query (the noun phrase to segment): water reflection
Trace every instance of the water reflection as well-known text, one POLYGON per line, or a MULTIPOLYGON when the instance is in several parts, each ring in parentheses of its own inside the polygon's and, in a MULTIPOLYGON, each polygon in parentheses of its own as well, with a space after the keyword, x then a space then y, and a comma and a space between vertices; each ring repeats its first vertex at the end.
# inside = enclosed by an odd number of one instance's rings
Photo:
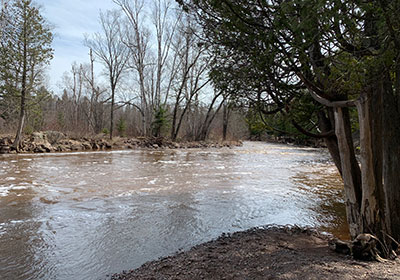
POLYGON ((343 186, 336 168, 330 164, 326 163, 321 163, 316 166, 312 166, 312 164, 308 170, 303 170, 294 176, 292 178, 297 186, 298 186, 297 191, 317 203, 312 204, 310 208, 316 213, 315 218, 317 222, 315 223, 320 224, 321 230, 328 231, 332 233, 336 236, 342 239, 350 239, 346 217, 346 212, 344 204, 344 193, 343 186))
POLYGON ((0 162, 0 279, 99 279, 108 274, 139 266, 145 262, 217 237, 223 232, 231 232, 265 224, 292 224, 317 226, 324 230, 336 233, 343 232, 345 227, 341 194, 341 183, 325 152, 314 149, 303 149, 282 145, 255 143, 246 143, 243 147, 231 149, 179 150, 151 151, 125 151, 14 156, 4 156, 0 162))

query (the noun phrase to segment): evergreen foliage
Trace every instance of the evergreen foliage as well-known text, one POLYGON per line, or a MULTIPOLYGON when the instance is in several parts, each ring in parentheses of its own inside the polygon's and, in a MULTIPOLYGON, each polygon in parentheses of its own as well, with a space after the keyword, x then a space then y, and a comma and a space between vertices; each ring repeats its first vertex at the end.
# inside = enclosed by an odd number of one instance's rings
POLYGON ((0 116, 6 120, 18 118, 19 125, 15 143, 16 148, 25 124, 26 113, 27 109, 37 105, 42 99, 43 92, 40 87, 43 81, 44 70, 44 66, 48 64, 53 56, 53 50, 51 47, 53 36, 45 20, 41 15, 39 10, 33 4, 31 0, 15 0, 10 2, 4 14, 3 29, 1 33, 0 64, 0 116))
POLYGON ((152 124, 153 132, 153 136, 157 137, 161 136, 164 129, 168 127, 169 122, 168 117, 168 112, 166 107, 162 105, 160 105, 156 111, 154 115, 154 120, 152 124))
POLYGON ((125 118, 124 120, 121 116, 121 118, 119 118, 117 125, 117 130, 119 134, 119 136, 125 136, 126 128, 126 123, 125 118))
POLYGON ((335 163, 342 176, 344 183, 348 221, 352 238, 363 232, 375 234, 381 241, 381 255, 388 257, 396 246, 388 236, 400 241, 400 191, 398 187, 400 180, 395 171, 400 167, 400 37, 399 0, 362 1, 320 0, 291 0, 287 1, 271 0, 251 1, 217 0, 177 0, 186 10, 196 14, 204 29, 205 35, 216 55, 213 66, 212 79, 219 87, 231 89, 239 100, 252 104, 264 115, 278 113, 288 119, 296 129, 307 135, 324 139, 335 163), (357 161, 353 145, 352 130, 360 127, 361 168, 357 161), (348 107, 356 107, 358 123, 352 124, 356 112, 348 107))

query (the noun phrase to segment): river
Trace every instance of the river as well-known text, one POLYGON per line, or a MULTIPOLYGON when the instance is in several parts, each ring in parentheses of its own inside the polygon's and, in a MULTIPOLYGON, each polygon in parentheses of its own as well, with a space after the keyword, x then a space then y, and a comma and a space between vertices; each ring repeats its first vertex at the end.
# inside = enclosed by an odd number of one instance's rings
POLYGON ((224 233, 244 230, 252 227, 272 224, 285 225, 313 226, 341 237, 346 237, 345 209, 343 203, 343 187, 337 172, 325 150, 257 142, 245 142, 243 146, 230 149, 142 150, 100 152, 62 153, 35 155, 5 155, 0 157, 0 280, 37 279, 103 279, 110 274, 137 267, 146 262, 215 238, 224 233))

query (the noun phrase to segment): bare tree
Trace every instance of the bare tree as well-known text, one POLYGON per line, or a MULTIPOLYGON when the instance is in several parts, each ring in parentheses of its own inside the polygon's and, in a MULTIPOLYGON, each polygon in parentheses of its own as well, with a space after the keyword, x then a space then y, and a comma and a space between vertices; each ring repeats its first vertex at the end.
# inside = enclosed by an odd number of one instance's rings
POLYGON ((104 99, 105 88, 98 85, 94 75, 94 60, 91 50, 90 52, 90 63, 81 64, 73 63, 69 72, 64 73, 60 87, 63 91, 63 96, 61 110, 59 111, 63 114, 63 119, 68 120, 68 124, 64 123, 63 128, 69 131, 80 132, 91 132, 98 133, 104 128, 103 124, 105 103, 111 99, 111 98, 104 99))
POLYGON ((182 11, 178 10, 177 14, 174 15, 173 2, 169 0, 153 0, 152 5, 151 21, 147 22, 144 18, 146 11, 143 0, 114 0, 115 3, 121 7, 127 17, 128 26, 126 35, 124 39, 125 44, 129 47, 131 54, 130 68, 133 69, 137 78, 140 90, 140 110, 142 114, 142 123, 144 136, 150 134, 155 112, 159 111, 161 107, 166 105, 173 81, 175 79, 177 70, 177 59, 171 52, 172 42, 182 15, 182 11), (146 24, 150 28, 145 28, 146 24), (153 41, 154 45, 149 44, 153 41))
POLYGON ((136 0, 132 1, 124 0, 114 0, 115 3, 120 6, 127 19, 124 37, 122 38, 123 42, 129 50, 131 59, 129 63, 129 68, 134 70, 136 72, 138 80, 140 96, 140 106, 136 106, 138 107, 142 116, 142 131, 145 136, 147 132, 147 120, 148 112, 150 111, 146 86, 146 73, 148 66, 147 57, 149 52, 148 48, 150 33, 143 25, 144 21, 143 17, 144 9, 144 4, 143 0, 136 0))
POLYGON ((71 69, 69 73, 64 73, 63 78, 62 76, 64 93, 68 96, 71 103, 68 109, 69 124, 71 124, 71 128, 79 126, 79 118, 80 120, 79 111, 79 106, 83 93, 84 82, 83 79, 83 68, 82 63, 78 65, 75 61, 71 66, 71 69))
POLYGON ((93 56, 93 52, 91 48, 89 51, 90 64, 86 67, 83 67, 83 77, 86 83, 88 99, 89 99, 89 106, 87 112, 86 110, 86 114, 89 124, 90 130, 95 133, 99 133, 103 127, 103 122, 104 108, 103 104, 108 100, 103 98, 103 96, 106 91, 105 89, 99 86, 95 79, 94 70, 94 64, 95 60, 93 56))
POLYGON ((190 108, 194 98, 210 81, 206 74, 208 73, 208 64, 206 52, 206 48, 199 43, 193 32, 192 26, 190 26, 190 22, 188 21, 182 24, 180 32, 181 36, 174 47, 175 51, 175 56, 179 59, 180 70, 175 80, 176 86, 175 90, 172 95, 174 100, 172 110, 171 140, 176 140, 180 130, 182 123, 187 112, 190 108))
POLYGON ((113 136, 115 96, 118 84, 121 81, 122 75, 127 68, 127 64, 130 56, 128 48, 121 40, 122 29, 121 22, 121 13, 115 10, 113 11, 108 11, 105 13, 100 13, 100 21, 102 29, 102 33, 94 33, 91 38, 86 37, 85 44, 90 48, 106 67, 111 93, 110 131, 110 140, 113 136))
POLYGON ((227 140, 227 136, 229 123, 233 109, 233 102, 228 98, 227 97, 224 101, 223 105, 222 122, 222 137, 223 141, 225 141, 227 140))
POLYGON ((153 22, 155 29, 156 33, 157 51, 156 60, 156 64, 155 87, 153 91, 153 107, 156 108, 160 107, 163 76, 164 72, 167 62, 170 57, 170 52, 172 44, 172 40, 177 30, 179 23, 181 23, 182 12, 178 12, 177 14, 171 14, 172 10, 172 2, 169 0, 154 0, 153 5, 153 22))
POLYGON ((222 90, 214 93, 214 95, 211 102, 208 106, 207 113, 206 113, 200 126, 196 132, 195 136, 195 140, 198 141, 203 141, 207 138, 213 121, 225 102, 225 101, 227 97, 222 90))

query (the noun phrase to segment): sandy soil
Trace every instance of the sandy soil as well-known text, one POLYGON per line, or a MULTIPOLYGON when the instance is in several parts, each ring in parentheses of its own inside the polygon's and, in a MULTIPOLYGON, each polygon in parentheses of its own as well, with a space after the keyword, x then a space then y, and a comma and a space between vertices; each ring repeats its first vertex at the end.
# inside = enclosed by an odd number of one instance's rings
POLYGON ((145 264, 136 270, 128 271, 113 275, 111 279, 215 279, 336 279, 344 280, 351 279, 400 279, 400 260, 379 262, 366 262, 356 261, 349 256, 341 255, 330 249, 328 243, 330 237, 317 233, 316 231, 297 228, 274 228, 259 228, 222 236, 216 240, 196 246, 188 251, 145 264))

